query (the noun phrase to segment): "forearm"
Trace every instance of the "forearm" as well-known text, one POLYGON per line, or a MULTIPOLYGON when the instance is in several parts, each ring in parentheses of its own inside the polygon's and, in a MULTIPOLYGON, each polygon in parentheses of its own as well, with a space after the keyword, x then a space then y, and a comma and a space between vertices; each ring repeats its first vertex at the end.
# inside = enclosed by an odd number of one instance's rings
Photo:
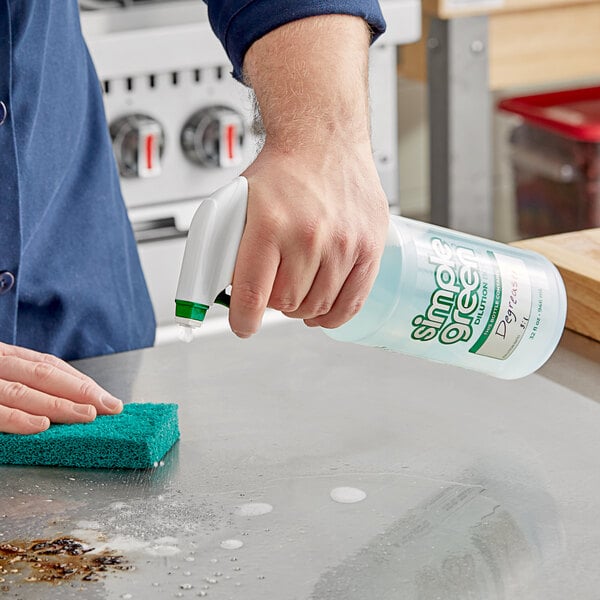
POLYGON ((258 329, 266 305, 312 326, 337 327, 352 317, 364 303, 377 272, 387 233, 388 208, 372 156, 369 131, 368 88, 367 68, 370 33, 366 21, 356 16, 324 15, 300 19, 274 29, 254 42, 245 56, 244 67, 247 82, 254 89, 266 132, 265 144, 256 159, 244 173, 249 183, 247 221, 239 250, 233 279, 230 316, 231 328, 242 337, 247 337, 258 329))
POLYGON ((368 53, 370 34, 367 24, 359 17, 343 15, 322 15, 299 20, 280 27, 255 42, 245 55, 244 71, 247 82, 253 89, 258 103, 268 144, 284 152, 333 144, 369 144, 368 73, 368 53))

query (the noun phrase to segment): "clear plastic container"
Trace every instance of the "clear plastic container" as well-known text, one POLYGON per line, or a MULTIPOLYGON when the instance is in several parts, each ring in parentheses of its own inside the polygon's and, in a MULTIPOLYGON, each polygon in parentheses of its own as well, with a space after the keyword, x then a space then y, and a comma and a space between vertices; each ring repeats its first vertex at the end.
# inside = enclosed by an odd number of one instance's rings
POLYGON ((511 159, 514 175, 518 230, 521 237, 532 237, 548 235, 600 226, 600 144, 574 140, 548 130, 528 124, 523 124, 515 128, 511 135, 511 159))
POLYGON ((499 104, 499 109, 521 116, 523 124, 515 128, 511 135, 511 158, 514 172, 518 227, 520 235, 524 237, 548 235, 600 226, 600 86, 563 90, 503 99, 499 104))
POLYGON ((388 238, 378 275, 365 305, 355 317, 338 329, 323 330, 333 339, 388 349, 478 371, 501 378, 512 379, 528 375, 544 364, 558 344, 564 327, 566 315, 566 295, 564 285, 556 267, 541 255, 495 242, 397 216, 392 216, 388 238))

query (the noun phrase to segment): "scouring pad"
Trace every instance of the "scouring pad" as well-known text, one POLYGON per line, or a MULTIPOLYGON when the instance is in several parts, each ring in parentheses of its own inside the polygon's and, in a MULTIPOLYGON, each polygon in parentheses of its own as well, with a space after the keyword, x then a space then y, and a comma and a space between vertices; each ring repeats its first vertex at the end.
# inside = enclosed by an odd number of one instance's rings
POLYGON ((82 424, 54 424, 47 430, 38 434, 22 435, 0 433, 0 464, 69 466, 87 468, 148 468, 156 465, 179 438, 179 433, 176 404, 126 403, 121 414, 97 417, 93 422, 82 424))

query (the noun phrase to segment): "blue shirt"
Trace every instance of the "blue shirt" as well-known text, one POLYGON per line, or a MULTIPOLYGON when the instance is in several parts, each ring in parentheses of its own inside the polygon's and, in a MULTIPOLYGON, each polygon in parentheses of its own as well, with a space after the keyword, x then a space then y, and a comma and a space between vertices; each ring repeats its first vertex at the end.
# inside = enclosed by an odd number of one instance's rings
MULTIPOLYGON (((77 0, 0 0, 0 207, 0 340, 54 354, 69 360, 150 346, 154 341, 155 320, 121 193, 98 80, 80 30, 77 0)), ((376 0, 209 0, 210 21, 232 60, 236 77, 240 78, 244 54, 252 42, 277 26, 305 16, 328 13, 356 14, 368 20, 375 33, 383 31, 384 23, 376 0)))

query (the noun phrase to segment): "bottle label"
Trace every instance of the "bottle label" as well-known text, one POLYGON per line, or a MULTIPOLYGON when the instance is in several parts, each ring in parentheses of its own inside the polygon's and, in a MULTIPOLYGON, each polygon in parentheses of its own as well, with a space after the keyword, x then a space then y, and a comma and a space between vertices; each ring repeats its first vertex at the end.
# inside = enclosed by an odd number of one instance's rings
POLYGON ((531 287, 526 267, 522 260, 488 251, 490 266, 494 268, 493 283, 493 294, 482 295, 480 313, 484 313, 486 301, 492 302, 486 323, 479 337, 469 351, 473 353, 503 360, 509 357, 520 341, 526 330, 531 310, 531 287))
POLYGON ((431 288, 431 277, 435 286, 429 298, 429 303, 424 312, 413 317, 411 338, 416 341, 436 340, 443 345, 452 345, 461 342, 469 344, 468 352, 502 360, 508 358, 519 343, 526 331, 531 311, 531 284, 526 265, 521 259, 496 252, 449 241, 440 237, 430 237, 428 247, 421 246, 420 258, 425 262, 420 272, 427 277, 430 283, 421 280, 420 284, 431 288))

